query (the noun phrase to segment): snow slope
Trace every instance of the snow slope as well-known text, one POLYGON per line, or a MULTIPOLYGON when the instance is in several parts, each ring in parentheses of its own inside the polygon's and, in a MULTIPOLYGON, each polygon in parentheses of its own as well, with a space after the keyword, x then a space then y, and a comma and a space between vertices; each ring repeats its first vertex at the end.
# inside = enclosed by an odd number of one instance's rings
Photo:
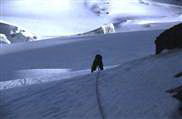
MULTIPOLYGON (((182 60, 179 60, 182 56, 181 50, 175 50, 158 56, 152 55, 126 63, 114 68, 101 72, 99 78, 99 91, 101 102, 105 117, 108 119, 122 119, 120 118, 129 119, 179 119, 181 118, 177 111, 178 105, 179 105, 177 101, 169 96, 165 91, 170 88, 176 87, 182 83, 178 81, 173 77, 175 73, 181 71, 182 60)), ((51 80, 55 79, 60 81, 37 84, 29 86, 23 87, 16 87, 12 89, 1 90, 0 105, 0 114, 2 119, 53 119, 86 119, 101 119, 96 99, 96 94, 95 90, 97 73, 92 74, 88 74, 84 76, 79 76, 69 79, 65 80, 59 80, 59 78, 63 75, 61 74, 57 76, 52 75, 51 80)))
POLYGON ((95 36, 76 37, 62 37, 49 40, 38 41, 29 43, 19 43, 11 45, 7 45, 1 46, 0 55, 1 62, 0 63, 1 68, 0 77, 0 117, 4 119, 50 119, 55 118, 60 119, 77 119, 84 118, 93 119, 101 118, 96 97, 96 77, 99 77, 99 96, 105 117, 117 119, 123 118, 128 119, 180 119, 177 109, 179 105, 177 101, 169 96, 165 91, 168 89, 181 85, 180 79, 176 80, 173 76, 177 73, 181 71, 182 63, 181 58, 182 54, 181 50, 174 50, 157 56, 153 55, 154 51, 153 41, 155 38, 161 31, 139 31, 141 32, 119 33, 95 36), (104 58, 104 63, 106 67, 105 71, 101 72, 99 76, 97 73, 90 74, 89 68, 94 56, 97 53, 101 53, 104 58))
POLYGON ((116 65, 139 58, 155 53, 154 43, 155 37, 159 35, 161 31, 141 31, 139 32, 122 33, 118 33, 103 35, 94 36, 76 37, 78 36, 73 37, 55 38, 56 39, 37 41, 38 42, 23 43, 19 43, 6 46, 1 46, 0 55, 1 60, 0 64, 1 68, 0 77, 0 81, 12 80, 19 79, 23 79, 24 77, 29 78, 24 74, 24 70, 32 70, 38 69, 47 70, 51 72, 53 69, 57 69, 64 70, 64 69, 73 71, 89 69, 92 62, 94 56, 98 53, 102 54, 103 56, 105 66, 111 66, 116 65))

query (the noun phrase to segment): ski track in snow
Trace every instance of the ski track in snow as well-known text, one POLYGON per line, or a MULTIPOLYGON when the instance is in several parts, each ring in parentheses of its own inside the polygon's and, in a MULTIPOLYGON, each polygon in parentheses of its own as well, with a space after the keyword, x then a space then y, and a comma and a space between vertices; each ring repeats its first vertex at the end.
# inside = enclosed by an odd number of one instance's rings
MULTIPOLYGON (((29 70, 21 70, 16 72, 16 74, 17 76, 13 79, 9 81, 4 81, 0 82, 0 90, 5 90, 10 88, 26 86, 36 84, 40 84, 54 81, 59 80, 63 80, 72 78, 85 75, 90 73, 90 69, 77 71, 71 71, 67 69, 36 69, 33 69, 29 70)), ((113 66, 105 66, 105 69, 113 68, 117 66, 117 65, 113 66)))

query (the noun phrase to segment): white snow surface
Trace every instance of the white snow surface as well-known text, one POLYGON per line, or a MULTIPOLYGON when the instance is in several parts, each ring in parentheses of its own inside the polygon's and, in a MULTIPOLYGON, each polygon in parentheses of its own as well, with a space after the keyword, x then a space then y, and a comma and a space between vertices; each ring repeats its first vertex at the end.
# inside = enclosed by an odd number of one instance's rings
POLYGON ((167 52, 165 52, 158 56, 154 55, 154 43, 155 37, 162 31, 139 31, 141 32, 117 33, 97 36, 73 37, 55 38, 55 39, 39 41, 27 43, 19 43, 11 45, 5 45, 1 46, 0 55, 1 62, 0 63, 0 115, 1 119, 87 119, 101 119, 96 98, 96 77, 98 77, 98 73, 90 73, 89 68, 96 53, 99 53, 103 55, 103 60, 106 67, 104 71, 100 72, 98 85, 99 89, 99 95, 104 114, 107 119, 180 119, 181 117, 177 110, 180 103, 165 92, 165 91, 171 88, 181 85, 181 78, 177 79, 173 78, 175 74, 181 71, 182 63, 182 52, 178 49, 167 52))

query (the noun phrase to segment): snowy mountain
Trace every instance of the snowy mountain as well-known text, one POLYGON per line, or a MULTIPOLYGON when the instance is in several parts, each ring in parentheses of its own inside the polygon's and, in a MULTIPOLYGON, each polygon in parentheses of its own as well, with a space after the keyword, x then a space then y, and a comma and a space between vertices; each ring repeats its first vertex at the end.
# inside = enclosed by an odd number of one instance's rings
MULTIPOLYGON (((172 0, 167 0, 167 2, 147 0, 132 0, 128 1, 118 0, 80 0, 75 2, 75 0, 53 0, 45 0, 0 0, 1 6, 0 19, 9 23, 8 29, 4 29, 0 28, 0 31, 6 33, 0 34, 0 42, 11 44, 9 45, 0 44, 0 119, 181 119, 182 115, 178 108, 181 107, 181 103, 166 92, 171 89, 182 85, 182 77, 176 78, 174 76, 182 71, 182 49, 163 50, 160 54, 155 55, 156 48, 154 41, 165 29, 182 22, 182 6, 176 2, 171 4, 172 0), (33 42, 12 43, 5 36, 7 32, 11 37, 11 29, 15 26, 9 24, 16 24, 16 29, 22 27, 34 32, 44 40, 40 40, 33 42), (101 54, 104 66, 104 70, 91 73, 90 68, 96 54, 101 54)), ((19 36, 14 40, 21 40, 19 36)), ((169 39, 169 44, 172 39, 169 39)))
POLYGON ((164 91, 181 85, 181 81, 174 78, 175 74, 181 71, 182 63, 182 52, 178 49, 162 53, 161 55, 154 55, 154 41, 161 31, 141 31, 139 32, 117 33, 95 36, 81 36, 57 38, 28 43, 20 43, 9 45, 1 46, 0 55, 1 62, 0 63, 0 117, 3 119, 50 119, 54 118, 77 119, 97 119, 101 119, 101 108, 105 117, 111 119, 113 118, 118 119, 122 118, 129 119, 172 119, 170 118, 180 119, 181 117, 178 111, 179 102, 164 91), (104 72, 96 73, 90 73, 89 68, 94 56, 97 53, 102 54, 105 68, 104 72))
POLYGON ((42 39, 46 39, 49 37, 55 37, 60 36, 81 34, 87 32, 88 32, 110 23, 116 24, 116 32, 140 31, 144 30, 159 29, 163 29, 171 27, 173 25, 178 23, 182 21, 181 15, 182 7, 178 5, 174 5, 151 1, 137 0, 124 1, 122 0, 81 0, 77 1, 71 0, 67 0, 64 2, 60 2, 60 0, 55 0, 54 4, 51 0, 42 1, 42 0, 36 1, 38 0, 24 0, 20 1, 18 0, 10 1, 6 2, 6 0, 1 0, 2 2, 1 8, 2 12, 0 14, 0 19, 17 25, 27 29, 34 32, 42 39), (100 15, 94 14, 99 11, 100 15))

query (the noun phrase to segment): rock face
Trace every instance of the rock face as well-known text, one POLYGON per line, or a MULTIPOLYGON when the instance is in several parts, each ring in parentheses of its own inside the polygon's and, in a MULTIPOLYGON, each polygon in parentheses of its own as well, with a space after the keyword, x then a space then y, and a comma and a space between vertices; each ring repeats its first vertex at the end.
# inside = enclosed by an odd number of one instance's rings
POLYGON ((182 0, 151 0, 153 1, 165 3, 178 5, 182 5, 182 0))
POLYGON ((162 53, 161 52, 165 49, 171 49, 178 48, 182 48, 182 23, 181 23, 179 24, 178 24, 174 26, 173 27, 168 29, 163 32, 157 37, 155 41, 156 49, 156 54, 162 53))
POLYGON ((0 33, 0 44, 11 44, 11 42, 7 39, 6 35, 0 33))
MULTIPOLYGON (((0 22, 0 33, 5 35, 7 40, 12 43, 19 42, 23 42, 34 41, 38 38, 36 36, 31 33, 28 32, 24 30, 19 28, 19 27, 6 23, 0 22)), ((10 44, 9 42, 8 44, 10 44)))
POLYGON ((180 103, 180 105, 179 110, 182 115, 182 86, 178 86, 178 87, 171 89, 167 90, 166 92, 170 94, 173 98, 177 99, 180 103))
POLYGON ((111 23, 109 24, 103 24, 105 25, 101 26, 101 30, 102 29, 104 34, 110 33, 114 33, 115 31, 114 25, 111 23))

